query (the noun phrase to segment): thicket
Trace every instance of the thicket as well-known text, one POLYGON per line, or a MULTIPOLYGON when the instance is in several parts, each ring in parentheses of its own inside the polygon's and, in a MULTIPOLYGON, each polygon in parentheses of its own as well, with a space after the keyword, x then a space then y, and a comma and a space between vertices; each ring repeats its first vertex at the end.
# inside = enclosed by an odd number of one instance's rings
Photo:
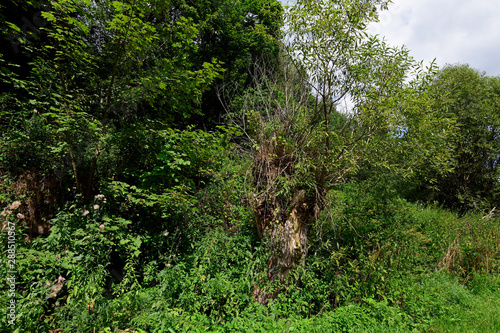
POLYGON ((299 1, 286 13, 278 1, 167 1, 139 2, 58 0, 47 4, 24 0, 21 7, 10 1, 0 7, 2 39, 1 70, 0 213, 2 247, 0 329, 6 332, 274 332, 500 331, 500 221, 496 211, 498 196, 498 155, 499 79, 462 65, 422 70, 404 48, 393 48, 374 37, 366 37, 366 27, 388 3, 382 1, 299 1), (15 299, 15 323, 11 322, 9 303, 15 299), (24 17, 34 18, 24 26, 13 20, 24 17), (307 21, 322 14, 332 20, 307 21), (354 105, 349 111, 340 107, 341 103, 354 105))

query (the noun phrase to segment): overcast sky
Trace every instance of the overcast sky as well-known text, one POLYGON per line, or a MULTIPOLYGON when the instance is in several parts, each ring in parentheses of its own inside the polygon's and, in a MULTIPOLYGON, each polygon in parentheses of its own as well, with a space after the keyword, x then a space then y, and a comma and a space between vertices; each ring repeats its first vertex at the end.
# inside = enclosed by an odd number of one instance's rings
POLYGON ((461 63, 468 63, 471 67, 484 71, 491 76, 500 76, 500 0, 394 0, 388 11, 381 13, 380 22, 372 25, 369 31, 385 36, 390 45, 406 45, 415 59, 429 61, 435 58, 438 65, 461 63))

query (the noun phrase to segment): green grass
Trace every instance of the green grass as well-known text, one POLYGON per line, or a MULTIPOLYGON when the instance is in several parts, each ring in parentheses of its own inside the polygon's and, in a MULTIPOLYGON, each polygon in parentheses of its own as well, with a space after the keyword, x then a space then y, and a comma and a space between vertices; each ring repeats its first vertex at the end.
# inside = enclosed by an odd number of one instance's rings
POLYGON ((451 303, 449 314, 440 318, 437 318, 434 325, 441 332, 500 332, 500 278, 490 275, 478 276, 473 280, 468 288, 461 285, 456 286, 448 292, 451 303))
MULTIPOLYGON (((409 276, 390 283, 392 293, 405 296, 398 299, 389 297, 380 301, 366 299, 358 304, 350 304, 310 317, 297 316, 291 313, 284 317, 274 305, 266 307, 260 305, 252 304, 236 317, 223 319, 196 312, 189 314, 177 309, 156 312, 143 304, 143 311, 131 319, 130 327, 140 328, 147 332, 316 332, 469 332, 500 332, 500 279, 492 275, 478 275, 466 285, 460 283, 458 279, 443 272, 436 272, 418 276, 409 276)), ((106 332, 117 331, 111 329, 106 332)))

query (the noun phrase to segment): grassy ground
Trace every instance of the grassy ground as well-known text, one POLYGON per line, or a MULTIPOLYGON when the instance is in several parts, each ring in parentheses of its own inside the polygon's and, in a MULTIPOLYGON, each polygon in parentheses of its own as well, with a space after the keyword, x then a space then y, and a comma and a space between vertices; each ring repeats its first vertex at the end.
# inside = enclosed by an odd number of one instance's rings
POLYGON ((321 314, 312 318, 278 318, 272 310, 268 313, 264 310, 255 312, 221 325, 205 325, 199 326, 201 317, 195 322, 183 324, 184 328, 177 327, 177 331, 236 332, 500 332, 500 280, 496 277, 486 275, 477 277, 469 286, 460 284, 458 280, 443 273, 435 273, 415 279, 410 278, 405 282, 406 286, 399 291, 407 294, 406 304, 399 306, 386 300, 378 302, 368 300, 362 305, 347 305, 330 312, 321 314))

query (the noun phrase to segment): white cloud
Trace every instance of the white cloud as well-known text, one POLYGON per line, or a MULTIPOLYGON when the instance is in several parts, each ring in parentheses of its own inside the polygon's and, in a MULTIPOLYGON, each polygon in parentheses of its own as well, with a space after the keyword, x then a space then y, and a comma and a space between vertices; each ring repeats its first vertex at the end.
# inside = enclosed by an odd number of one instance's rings
POLYGON ((484 71, 489 75, 494 76, 500 75, 500 0, 395 0, 388 12, 381 13, 380 22, 371 25, 370 32, 385 36, 389 43, 393 45, 406 45, 416 60, 423 60, 428 62, 436 58, 437 64, 441 66, 446 64, 461 63, 468 63, 474 68, 484 71))

